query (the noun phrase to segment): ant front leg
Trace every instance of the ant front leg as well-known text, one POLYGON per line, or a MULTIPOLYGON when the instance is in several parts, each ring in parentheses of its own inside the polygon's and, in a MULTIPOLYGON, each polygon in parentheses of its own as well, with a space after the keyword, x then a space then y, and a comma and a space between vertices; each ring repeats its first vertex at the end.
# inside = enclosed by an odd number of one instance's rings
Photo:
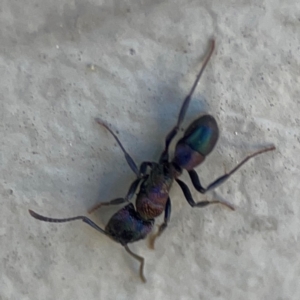
POLYGON ((210 59, 215 47, 215 42, 213 39, 211 42, 211 46, 206 58, 201 68, 191 89, 189 94, 185 98, 180 110, 178 118, 177 123, 173 128, 168 134, 165 140, 165 148, 162 154, 161 155, 159 162, 161 163, 165 162, 169 160, 169 152, 168 154, 169 147, 171 142, 178 132, 179 129, 183 121, 187 110, 191 99, 196 88, 205 69, 210 59))
POLYGON ((210 201, 204 200, 206 201, 195 202, 187 185, 182 181, 178 179, 176 179, 176 181, 179 185, 183 192, 186 199, 191 206, 192 207, 203 207, 207 206, 211 204, 220 204, 224 205, 230 209, 233 210, 235 210, 234 206, 231 203, 219 200, 214 200, 210 201))
POLYGON ((167 227, 168 224, 170 220, 171 212, 171 203, 170 198, 168 198, 165 209, 164 220, 164 221, 159 227, 158 232, 150 237, 149 243, 149 247, 150 249, 154 249, 155 240, 160 236, 167 227))
POLYGON ((208 186, 206 189, 202 187, 198 175, 195 170, 192 170, 188 171, 190 177, 193 184, 197 191, 198 191, 203 194, 207 192, 216 188, 222 184, 233 174, 240 168, 250 159, 256 156, 266 152, 276 150, 275 146, 271 146, 258 151, 253 153, 254 154, 249 155, 244 159, 235 167, 230 171, 231 172, 226 173, 218 178, 210 184, 208 186))

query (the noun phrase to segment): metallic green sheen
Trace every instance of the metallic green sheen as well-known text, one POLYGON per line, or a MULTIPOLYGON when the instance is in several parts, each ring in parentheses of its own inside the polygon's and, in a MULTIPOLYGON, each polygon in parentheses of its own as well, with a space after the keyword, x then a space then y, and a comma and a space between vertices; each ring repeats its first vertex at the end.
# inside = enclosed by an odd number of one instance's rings
POLYGON ((219 132, 217 124, 215 120, 212 116, 208 115, 204 115, 193 122, 186 131, 185 135, 179 142, 185 144, 195 151, 196 151, 204 156, 208 155, 213 149, 216 143, 218 138, 219 132))
POLYGON ((211 147, 211 142, 212 132, 211 128, 203 127, 202 127, 198 129, 191 135, 186 139, 186 144, 187 144, 194 150, 200 153, 207 153, 211 147))

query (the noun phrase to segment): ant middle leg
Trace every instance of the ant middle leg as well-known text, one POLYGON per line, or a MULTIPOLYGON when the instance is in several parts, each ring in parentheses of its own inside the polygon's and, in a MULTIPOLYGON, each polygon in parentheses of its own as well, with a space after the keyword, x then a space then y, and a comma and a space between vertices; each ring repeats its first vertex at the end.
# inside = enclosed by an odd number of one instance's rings
POLYGON ((110 201, 104 202, 99 203, 95 205, 90 209, 88 211, 89 215, 90 214, 97 210, 101 207, 104 206, 117 205, 129 202, 134 195, 142 178, 137 178, 131 185, 129 189, 125 198, 117 198, 110 201))
POLYGON ((171 202, 170 198, 168 198, 165 209, 164 220, 164 221, 159 227, 158 232, 150 236, 149 243, 149 247, 150 249, 154 249, 155 240, 160 236, 167 227, 168 224, 170 220, 171 212, 171 202))

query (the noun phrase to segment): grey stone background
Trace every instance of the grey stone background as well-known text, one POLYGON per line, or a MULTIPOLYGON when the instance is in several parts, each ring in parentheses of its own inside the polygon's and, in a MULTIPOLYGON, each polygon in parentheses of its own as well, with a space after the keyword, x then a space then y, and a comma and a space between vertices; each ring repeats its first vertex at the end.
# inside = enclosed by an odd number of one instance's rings
MULTIPOLYGON (((1 209, 0 238, 0 300, 107 299, 269 299, 275 300, 300 299, 300 253, 299 163, 300 121, 299 113, 300 55, 300 2, 295 0, 223 1, 214 0, 192 1, 187 0, 165 1, 92 1, 2 0, 0 4, 0 72, 1 129, 0 174, 1 209), (266 145, 274 143, 278 150, 258 157, 247 164, 216 192, 236 206, 235 213, 218 206, 193 210, 185 201, 180 189, 174 184, 171 194, 173 209, 169 228, 157 242, 155 251, 148 249, 146 240, 133 244, 132 249, 146 258, 145 272, 148 282, 142 285, 138 276, 138 264, 118 245, 79 221, 67 224, 42 223, 28 216, 28 208, 52 217, 67 217, 85 213, 95 203, 123 196, 134 176, 112 137, 94 122, 94 117, 101 117, 117 132, 124 145, 138 163, 144 160, 156 160, 162 149, 164 137, 175 123, 182 100, 190 88, 207 50, 211 36, 216 39, 216 49, 194 96, 183 127, 203 111, 214 114, 219 124, 221 136, 216 149, 198 170, 204 185, 231 168, 246 155, 266 145)), ((103 209, 92 215, 92 219, 102 226, 118 207, 103 209)), ((206 198, 191 188, 195 200, 206 198)), ((188 176, 181 178, 190 185, 188 176)))

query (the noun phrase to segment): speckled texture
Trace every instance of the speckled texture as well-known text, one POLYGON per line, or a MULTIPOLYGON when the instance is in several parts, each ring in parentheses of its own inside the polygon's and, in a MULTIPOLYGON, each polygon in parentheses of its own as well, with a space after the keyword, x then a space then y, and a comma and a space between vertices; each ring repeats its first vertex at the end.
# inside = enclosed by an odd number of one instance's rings
MULTIPOLYGON (((236 299, 281 300, 300 299, 300 186, 300 128, 299 106, 300 66, 300 2, 285 0, 235 1, 231 0, 103 1, 88 0, 84 1, 2 0, 0 4, 0 112, 1 116, 0 187, 1 216, 0 235, 0 300, 109 299, 236 299), (115 130, 126 148, 138 163, 144 160, 156 160, 162 150, 164 137, 174 124, 184 97, 190 88, 212 37, 216 38, 216 50, 199 85, 187 114, 184 126, 201 113, 206 111, 216 117, 220 130, 220 139, 214 151, 197 170, 205 186, 248 154, 262 146, 274 143, 278 150, 255 158, 216 191, 218 195, 236 205, 235 213, 216 205, 202 209, 191 209, 176 184, 171 190, 172 208, 171 222, 165 233, 156 241, 156 251, 149 250, 145 241, 132 244, 132 250, 146 258, 145 272, 148 282, 143 285, 138 276, 138 263, 117 244, 80 221, 67 224, 42 223, 30 217, 28 209, 53 217, 69 217, 83 214, 97 202, 124 196, 134 176, 112 137, 94 121, 95 116, 104 119, 115 130)), ((116 208, 104 208, 91 217, 103 227, 116 208)), ((206 198, 192 190, 193 196, 198 201, 206 198)), ((181 178, 191 186, 186 175, 181 178)))

